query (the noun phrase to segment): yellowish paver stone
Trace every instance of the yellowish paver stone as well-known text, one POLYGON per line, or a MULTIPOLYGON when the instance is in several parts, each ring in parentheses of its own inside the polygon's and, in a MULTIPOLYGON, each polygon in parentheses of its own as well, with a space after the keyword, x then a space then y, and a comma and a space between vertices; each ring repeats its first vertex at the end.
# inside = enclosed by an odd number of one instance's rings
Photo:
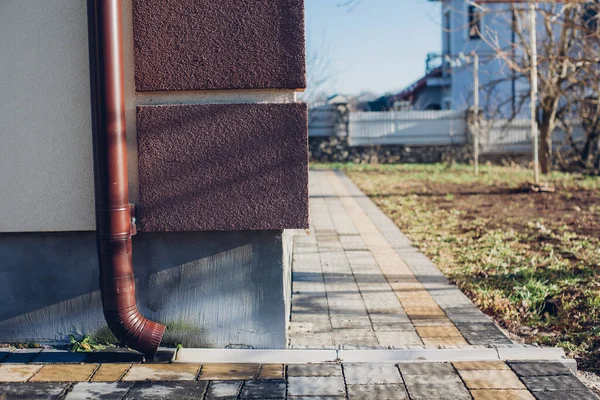
POLYGON ((444 312, 438 307, 403 307, 408 315, 412 319, 434 319, 438 318, 445 317, 444 312))
POLYGON ((441 317, 424 319, 416 319, 412 320, 412 324, 416 327, 430 326, 449 327, 454 327, 454 324, 445 316, 441 317))
POLYGON ((88 381, 94 372, 98 368, 98 364, 53 364, 51 365, 45 365, 29 380, 32 382, 83 382, 88 381))
POLYGON ((402 302, 401 303, 404 308, 438 308, 437 304, 434 299, 430 297, 431 298, 411 299, 398 299, 402 302))
POLYGON ((469 344, 464 338, 460 337, 449 337, 445 338, 421 338, 425 346, 443 346, 441 347, 450 346, 465 346, 469 344))
POLYGON ((258 364, 205 364, 203 367, 198 380, 245 380, 254 379, 258 374, 260 367, 258 364))
POLYGON ((439 326, 417 326, 416 330, 418 334, 421 338, 461 338, 463 337, 459 330, 453 326, 437 327, 439 326))
POLYGON ((405 288, 408 290, 412 289, 413 293, 423 293, 427 294, 427 293, 423 285, 410 273, 404 277, 396 278, 396 277, 388 279, 389 284, 397 288, 405 288))
POLYGON ((170 381, 184 381, 195 380, 200 368, 200 364, 145 364, 143 365, 133 365, 122 379, 124 381, 155 381, 159 380, 170 381))
POLYGON ((512 371, 508 370, 484 370, 464 371, 458 371, 469 389, 525 389, 524 385, 512 371))
POLYGON ((510 368, 504 362, 500 361, 466 361, 462 362, 454 362, 453 364, 456 369, 460 371, 487 370, 509 370, 510 368))
POLYGON ((534 396, 526 390, 474 390, 470 392, 475 400, 534 400, 534 396))
POLYGON ((39 371, 42 367, 41 365, 34 365, 12 364, 5 364, 0 366, 0 382, 25 382, 32 377, 35 373, 39 371))
POLYGON ((261 366, 260 371, 256 379, 284 379, 284 364, 267 364, 261 366))
POLYGON ((115 382, 120 380, 130 368, 131 368, 132 364, 101 364, 98 370, 94 374, 91 379, 92 382, 115 382))
POLYGON ((396 291, 396 295, 400 301, 407 300, 426 300, 430 298, 431 297, 424 289, 422 290, 400 290, 396 291))

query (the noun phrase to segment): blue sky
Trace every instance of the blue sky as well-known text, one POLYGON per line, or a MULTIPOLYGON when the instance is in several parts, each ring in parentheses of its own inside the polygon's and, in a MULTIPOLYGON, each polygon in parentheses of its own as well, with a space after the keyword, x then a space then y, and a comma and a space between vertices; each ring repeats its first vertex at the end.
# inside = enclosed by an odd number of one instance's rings
POLYGON ((311 52, 328 53, 333 77, 327 81, 327 93, 338 93, 357 94, 364 91, 370 91, 379 94, 398 91, 421 77, 424 73, 426 53, 431 52, 439 52, 441 48, 440 3, 423 0, 362 0, 351 10, 338 6, 347 0, 305 0, 306 14, 307 53, 310 59, 311 52))

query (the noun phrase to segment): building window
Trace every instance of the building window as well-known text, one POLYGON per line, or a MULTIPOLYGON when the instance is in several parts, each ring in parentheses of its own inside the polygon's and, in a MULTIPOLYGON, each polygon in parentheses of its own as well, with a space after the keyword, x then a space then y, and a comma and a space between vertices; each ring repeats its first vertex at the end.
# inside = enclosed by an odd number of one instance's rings
POLYGON ((482 23, 483 17, 480 9, 476 5, 470 4, 468 7, 468 16, 469 38, 472 39, 480 39, 482 30, 482 23))

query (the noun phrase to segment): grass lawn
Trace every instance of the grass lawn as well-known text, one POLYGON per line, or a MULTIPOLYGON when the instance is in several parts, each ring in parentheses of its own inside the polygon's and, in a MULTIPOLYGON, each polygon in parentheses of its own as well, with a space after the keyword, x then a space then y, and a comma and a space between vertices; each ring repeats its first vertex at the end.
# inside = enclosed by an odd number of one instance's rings
POLYGON ((354 182, 383 209, 420 249, 486 313, 493 316, 500 324, 529 343, 563 347, 569 355, 577 359, 581 368, 600 371, 600 178, 557 173, 542 179, 556 187, 556 193, 531 193, 521 190, 524 184, 532 181, 532 172, 528 169, 482 166, 479 178, 472 175, 472 167, 463 165, 408 165, 314 164, 310 168, 317 169, 337 168, 345 171, 354 182))

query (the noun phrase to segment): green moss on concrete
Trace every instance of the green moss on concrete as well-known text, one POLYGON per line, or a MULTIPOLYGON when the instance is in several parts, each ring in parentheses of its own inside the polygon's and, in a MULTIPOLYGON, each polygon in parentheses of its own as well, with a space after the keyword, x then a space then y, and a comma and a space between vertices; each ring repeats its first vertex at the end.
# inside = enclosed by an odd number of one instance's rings
POLYGON ((203 329, 195 325, 189 323, 185 321, 180 320, 164 324, 169 332, 174 333, 194 333, 201 334, 203 331, 203 329))
POLYGON ((167 328, 162 344, 164 346, 171 347, 186 346, 190 343, 186 340, 186 336, 192 335, 197 340, 204 335, 204 329, 198 326, 182 320, 178 320, 164 324, 167 328))
POLYGON ((103 327, 94 333, 90 335, 93 340, 98 343, 104 345, 116 345, 120 343, 118 339, 114 336, 108 327, 103 327))

